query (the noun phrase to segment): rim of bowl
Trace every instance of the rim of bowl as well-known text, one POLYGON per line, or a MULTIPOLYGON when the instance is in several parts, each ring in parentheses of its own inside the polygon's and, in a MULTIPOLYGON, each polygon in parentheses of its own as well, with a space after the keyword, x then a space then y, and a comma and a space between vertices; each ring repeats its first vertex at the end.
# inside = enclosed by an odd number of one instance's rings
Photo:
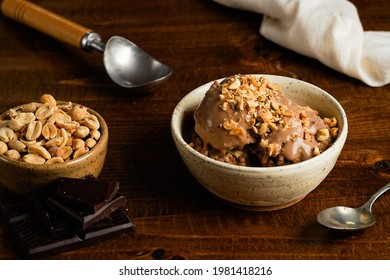
MULTIPOLYGON (((60 163, 46 164, 33 164, 9 158, 4 155, 0 155, 0 161, 3 161, 5 163, 17 166, 26 167, 45 170, 57 169, 61 165, 67 165, 67 166, 76 164, 91 156, 92 153, 97 150, 98 147, 105 145, 104 141, 100 141, 104 138, 108 138, 108 128, 107 124, 102 116, 97 112, 87 106, 72 102, 74 105, 78 105, 85 106, 89 112, 97 117, 100 123, 101 137, 97 142, 96 146, 92 148, 89 152, 83 155, 76 159, 72 159, 68 161, 60 163)), ((20 105, 13 108, 14 109, 20 108, 23 105, 20 105)), ((57 101, 57 103, 62 103, 66 101, 57 101)))
POLYGON ((282 170, 296 168, 300 168, 306 165, 310 165, 315 161, 320 161, 325 157, 336 149, 335 145, 341 145, 342 148, 346 140, 348 132, 348 123, 346 114, 343 108, 337 100, 330 94, 317 86, 301 80, 280 75, 262 74, 244 74, 247 75, 259 77, 264 76, 272 82, 272 78, 285 79, 288 81, 297 82, 301 83, 315 90, 315 91, 323 93, 326 97, 330 99, 340 113, 343 125, 340 127, 341 133, 339 133, 335 141, 324 151, 319 155, 303 161, 296 163, 280 166, 265 167, 257 166, 243 166, 235 165, 224 162, 218 161, 206 156, 192 148, 183 138, 181 124, 178 123, 177 118, 179 115, 183 115, 187 108, 183 106, 184 102, 193 95, 198 94, 201 89, 205 88, 207 90, 201 94, 205 94, 208 89, 215 81, 220 82, 228 77, 221 78, 211 81, 200 86, 191 91, 181 99, 174 109, 171 121, 171 130, 174 137, 177 138, 181 145, 193 155, 202 159, 203 160, 220 167, 238 171, 257 172, 268 172, 275 171, 279 172, 282 170))

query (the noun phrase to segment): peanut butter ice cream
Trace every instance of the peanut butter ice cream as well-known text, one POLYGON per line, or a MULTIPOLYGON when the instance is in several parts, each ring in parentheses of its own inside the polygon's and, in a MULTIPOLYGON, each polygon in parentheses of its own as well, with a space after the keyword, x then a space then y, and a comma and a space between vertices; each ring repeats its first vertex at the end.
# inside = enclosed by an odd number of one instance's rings
POLYGON ((316 110, 301 106, 286 97, 278 84, 270 83, 266 77, 259 78, 246 75, 236 75, 227 78, 220 83, 215 82, 206 93, 204 98, 194 113, 195 129, 190 145, 203 154, 217 160, 237 165, 250 166, 276 166, 300 162, 318 155, 330 146, 338 134, 337 121, 334 117, 321 118, 316 110))

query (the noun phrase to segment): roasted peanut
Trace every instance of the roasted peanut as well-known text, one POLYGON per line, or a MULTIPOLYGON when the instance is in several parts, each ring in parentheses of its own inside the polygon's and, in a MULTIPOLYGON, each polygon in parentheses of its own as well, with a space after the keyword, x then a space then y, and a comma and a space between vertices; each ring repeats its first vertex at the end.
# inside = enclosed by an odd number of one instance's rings
POLYGON ((62 104, 57 104, 57 107, 65 112, 67 112, 71 110, 73 106, 72 102, 68 101, 70 102, 60 103, 62 104))
POLYGON ((316 137, 317 141, 322 142, 328 140, 330 135, 329 130, 325 128, 326 129, 321 129, 317 131, 316 137))
POLYGON ((38 121, 34 121, 30 123, 29 122, 25 136, 27 140, 35 140, 39 138, 42 132, 42 123, 38 121))
POLYGON ((56 124, 57 126, 61 128, 63 128, 67 130, 75 129, 78 123, 75 121, 58 120, 57 119, 56 124))
POLYGON ((23 156, 22 160, 25 162, 33 164, 44 164, 46 160, 44 158, 37 154, 25 154, 27 155, 23 156))
POLYGON ((95 145, 96 147, 97 142, 96 140, 92 138, 88 138, 85 142, 85 146, 89 148, 90 149, 92 149, 95 145))
POLYGON ((21 106, 22 113, 23 112, 30 112, 35 113, 38 108, 38 104, 34 102, 30 102, 32 103, 25 104, 21 106))
POLYGON ((42 146, 38 145, 30 145, 32 146, 28 146, 28 152, 31 154, 36 154, 42 157, 47 160, 51 158, 51 154, 42 146))
POLYGON ((81 148, 83 148, 87 145, 86 144, 82 139, 74 139, 72 143, 72 146, 73 150, 77 150, 81 148))
POLYGON ((19 131, 23 129, 25 125, 21 120, 18 120, 14 118, 12 118, 8 123, 8 127, 14 131, 19 131))
POLYGON ((43 94, 40 99, 41 103, 44 104, 48 104, 54 107, 55 105, 56 107, 57 103, 53 96, 49 94, 43 94))
POLYGON ((78 158, 87 153, 88 153, 89 150, 88 147, 83 147, 85 148, 81 148, 75 151, 74 150, 73 157, 74 159, 78 158))
POLYGON ((337 127, 337 119, 335 117, 329 118, 325 117, 324 120, 325 123, 331 128, 335 127, 336 125, 337 127))
POLYGON ((96 130, 100 128, 100 124, 96 116, 92 115, 90 115, 86 117, 82 120, 84 121, 81 123, 87 127, 92 130, 96 130))
POLYGON ((228 89, 233 90, 237 89, 241 86, 241 82, 240 80, 236 78, 228 87, 228 89))
POLYGON ((11 140, 8 144, 8 147, 17 151, 21 153, 26 151, 26 145, 20 141, 16 139, 11 140))
POLYGON ((53 157, 49 159, 44 163, 47 164, 52 164, 59 163, 63 163, 64 161, 62 157, 53 157))
POLYGON ((96 129, 95 130, 91 130, 90 135, 93 139, 98 140, 100 139, 101 135, 100 131, 96 129))
POLYGON ((15 119, 20 121, 23 125, 25 125, 35 120, 35 116, 34 113, 30 112, 20 112, 15 118, 15 119))
POLYGON ((59 136, 62 138, 62 142, 59 145, 59 147, 64 147, 68 143, 69 137, 68 132, 63 128, 61 128, 59 132, 59 136))
POLYGON ((0 130, 0 140, 6 143, 13 139, 15 133, 14 132, 11 128, 7 127, 1 127, 0 130))
POLYGON ((6 143, 2 141, 0 141, 0 155, 1 155, 5 154, 8 150, 8 147, 6 143))
POLYGON ((339 129, 337 127, 333 127, 331 128, 330 128, 329 132, 332 138, 337 138, 339 129))
POLYGON ((45 139, 49 140, 55 138, 57 135, 57 130, 56 126, 52 123, 46 123, 42 128, 42 135, 45 139))
POLYGON ((222 125, 226 130, 231 130, 237 126, 239 124, 233 120, 225 120, 222 125))
POLYGON ((70 116, 66 114, 63 110, 59 109, 60 110, 55 111, 51 117, 47 120, 47 123, 53 123, 53 124, 58 120, 62 120, 66 122, 70 122, 71 120, 70 116))
MULTIPOLYGON (((65 160, 69 158, 69 156, 70 158, 73 152, 73 149, 69 146, 65 146, 60 148, 61 152, 60 153, 62 154, 62 158, 65 160)), ((73 158, 75 158, 74 156, 73 154, 73 158)))
POLYGON ((60 146, 62 142, 63 144, 63 138, 61 136, 57 136, 59 137, 54 138, 50 140, 49 140, 42 145, 46 147, 50 148, 48 147, 60 146))
POLYGON ((86 107, 81 105, 75 105, 68 113, 72 120, 75 121, 80 121, 84 119, 86 117, 90 115, 90 113, 88 112, 86 107))
POLYGON ((12 159, 19 160, 21 157, 20 153, 18 151, 14 150, 10 149, 12 150, 9 150, 4 154, 8 157, 12 159))
POLYGON ((44 104, 40 108, 39 107, 35 113, 35 118, 39 120, 46 119, 53 115, 53 114, 56 109, 56 107, 49 104, 44 104))
POLYGON ((80 126, 76 128, 73 134, 75 138, 79 138, 82 139, 89 135, 90 131, 90 129, 86 126, 80 126))

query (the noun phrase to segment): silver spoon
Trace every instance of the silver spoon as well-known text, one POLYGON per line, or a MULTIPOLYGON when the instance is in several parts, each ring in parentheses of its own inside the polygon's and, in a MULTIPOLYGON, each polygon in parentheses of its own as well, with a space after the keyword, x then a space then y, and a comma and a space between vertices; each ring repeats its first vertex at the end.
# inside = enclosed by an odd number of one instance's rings
POLYGON ((352 208, 341 206, 334 207, 326 209, 320 212, 317 216, 317 221, 321 224, 329 228, 338 230, 347 231, 355 231, 364 229, 371 226, 376 222, 372 214, 372 206, 376 199, 385 192, 390 189, 390 182, 373 194, 369 200, 365 204, 358 208, 352 208))
POLYGON ((4 0, 1 4, 1 10, 4 15, 38 30, 57 39, 86 51, 98 50, 103 53, 103 57, 104 65, 108 74, 113 81, 120 86, 125 87, 135 92, 148 92, 156 90, 171 75, 172 71, 170 67, 158 61, 138 47, 137 45, 122 37, 116 36, 111 37, 105 45, 99 34, 91 30, 30 2, 22 0, 4 0))

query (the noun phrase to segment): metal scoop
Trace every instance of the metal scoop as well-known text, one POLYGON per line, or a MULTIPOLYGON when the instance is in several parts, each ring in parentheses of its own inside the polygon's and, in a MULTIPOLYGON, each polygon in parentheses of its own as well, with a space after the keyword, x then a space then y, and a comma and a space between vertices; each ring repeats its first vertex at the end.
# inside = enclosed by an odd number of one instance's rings
POLYGON ((317 219, 319 223, 329 228, 338 230, 347 231, 352 231, 361 230, 368 227, 372 226, 375 222, 371 209, 374 202, 377 198, 385 192, 390 189, 390 182, 373 194, 371 197, 364 205, 358 208, 352 208, 340 206, 329 208, 322 211, 317 215, 317 219))
POLYGON ((111 37, 105 45, 99 34, 91 30, 30 2, 22 0, 3 0, 1 6, 1 10, 4 15, 18 21, 57 39, 86 51, 98 50, 103 53, 104 59, 103 59, 106 70, 111 79, 118 85, 129 89, 135 92, 148 92, 156 90, 171 75, 172 71, 170 67, 156 60, 133 43, 126 39, 118 36, 111 37))

